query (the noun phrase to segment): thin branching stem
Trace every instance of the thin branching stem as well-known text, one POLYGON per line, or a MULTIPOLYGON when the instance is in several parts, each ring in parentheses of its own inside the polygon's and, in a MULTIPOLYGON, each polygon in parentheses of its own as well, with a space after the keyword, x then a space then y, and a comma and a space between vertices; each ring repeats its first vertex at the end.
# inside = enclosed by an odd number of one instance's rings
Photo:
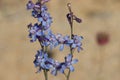
MULTIPOLYGON (((70 21, 69 25, 70 23, 71 32, 70 37, 71 35, 71 39, 73 39, 73 13, 71 9, 71 4, 69 3, 68 2, 67 6, 69 10, 69 12, 71 19, 70 17, 70 21)), ((70 68, 66 77, 67 79, 65 80, 69 80, 70 76, 70 72, 71 74, 70 70, 70 68)), ((73 52, 72 45, 70 45, 70 52, 73 56, 73 52)))
MULTIPOLYGON (((44 52, 47 52, 47 47, 43 46, 41 41, 39 41, 41 47, 44 52)), ((47 75, 48 71, 44 69, 43 71, 44 73, 45 80, 48 80, 48 73, 47 75)), ((42 0, 38 0, 39 3, 40 1, 40 12, 41 10, 42 2, 41 4, 42 0)))

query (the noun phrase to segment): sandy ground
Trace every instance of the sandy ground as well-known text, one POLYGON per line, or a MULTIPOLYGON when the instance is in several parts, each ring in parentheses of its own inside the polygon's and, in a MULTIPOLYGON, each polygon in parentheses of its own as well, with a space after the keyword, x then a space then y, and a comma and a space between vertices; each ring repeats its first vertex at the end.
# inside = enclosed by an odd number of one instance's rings
MULTIPOLYGON (((52 30, 56 33, 69 34, 70 32, 69 28, 70 29, 69 25, 65 16, 68 11, 66 5, 68 2, 72 3, 72 8, 75 14, 81 18, 82 18, 83 22, 84 23, 78 24, 79 23, 74 23, 74 33, 80 35, 84 36, 83 45, 84 50, 79 53, 75 52, 75 57, 79 59, 79 63, 74 66, 75 68, 75 72, 71 73, 71 75, 70 80, 120 80, 120 27, 120 0, 51 0, 51 2, 47 4, 50 12, 53 17, 54 22, 52 25, 52 30), (105 32, 109 34, 110 38, 110 40, 108 44, 104 46, 99 46, 96 42, 96 34, 99 32, 105 32)), ((27 0, 0 0, 0 80, 44 80, 43 74, 36 74, 36 68, 35 70, 33 63, 35 53, 36 55, 36 51, 40 48, 38 43, 30 43, 29 41, 28 34, 28 30, 26 26, 28 24, 31 22, 35 22, 35 19, 32 18, 30 13, 31 12, 26 10, 26 6, 27 0)), ((54 52, 55 53, 54 57, 59 60, 63 60, 65 55, 69 53, 69 49, 65 48, 66 50, 62 52, 58 52, 58 49, 55 49, 54 52)), ((49 75, 50 80, 65 80, 64 76, 60 73, 59 75, 55 77, 51 75, 49 75)))

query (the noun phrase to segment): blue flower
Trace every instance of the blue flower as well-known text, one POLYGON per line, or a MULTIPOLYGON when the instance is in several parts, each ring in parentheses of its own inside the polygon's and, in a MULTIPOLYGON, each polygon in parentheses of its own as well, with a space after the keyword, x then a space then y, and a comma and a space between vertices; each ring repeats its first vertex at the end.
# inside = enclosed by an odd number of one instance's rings
POLYGON ((32 1, 33 0, 29 0, 26 6, 28 10, 33 9, 35 10, 36 8, 36 10, 39 9, 40 9, 41 4, 38 2, 37 1, 35 5, 32 1))
POLYGON ((66 68, 64 64, 65 63, 59 63, 59 62, 52 59, 51 62, 52 65, 51 70, 51 74, 55 76, 56 76, 58 71, 62 73, 64 73, 64 71, 66 68))
POLYGON ((41 12, 47 11, 49 9, 44 5, 42 5, 41 10, 41 12))
POLYGON ((76 59, 72 60, 72 56, 73 58, 72 54, 67 54, 69 55, 65 57, 65 66, 70 69, 71 72, 75 71, 74 70, 74 68, 72 64, 74 64, 78 62, 78 59, 76 59))
POLYGON ((42 27, 43 27, 44 30, 48 29, 51 25, 52 21, 52 17, 50 15, 47 11, 47 9, 45 5, 42 5, 41 10, 40 16, 38 18, 39 23, 40 22, 42 27))
POLYGON ((41 26, 39 25, 38 24, 39 23, 34 24, 34 26, 33 27, 31 23, 29 26, 29 37, 31 38, 31 42, 32 42, 36 41, 38 37, 42 36, 46 33, 42 30, 41 31, 41 26))
POLYGON ((64 44, 68 46, 70 46, 73 42, 73 40, 69 38, 71 37, 69 36, 65 36, 64 39, 64 44))
POLYGON ((64 48, 64 41, 65 41, 62 35, 61 34, 57 34, 55 35, 57 42, 58 40, 58 44, 60 44, 60 46, 59 50, 62 51, 64 48))
POLYGON ((71 40, 69 36, 64 36, 64 38, 61 34, 57 34, 56 37, 57 40, 59 45, 60 45, 59 51, 60 50, 61 52, 64 48, 64 45, 70 46, 70 44, 74 41, 72 40, 71 40))
POLYGON ((71 45, 72 49, 78 48, 77 49, 77 50, 79 53, 82 48, 81 46, 82 46, 81 40, 82 42, 83 37, 81 36, 74 35, 72 41, 73 39, 73 43, 71 45))
POLYGON ((38 11, 34 10, 32 12, 32 16, 35 18, 37 18, 39 14, 38 15, 38 11))
POLYGON ((51 74, 56 76, 57 74, 58 68, 60 65, 60 63, 56 61, 53 60, 52 63, 51 74))
POLYGON ((51 49, 52 49, 58 45, 58 43, 56 39, 54 34, 50 31, 48 31, 48 32, 45 36, 45 41, 43 42, 43 46, 49 46, 50 48, 51 49))
POLYGON ((28 5, 26 5, 28 10, 31 9, 33 9, 35 5, 34 4, 32 1, 33 0, 29 0, 27 4, 28 5))
POLYGON ((43 50, 39 50, 36 55, 35 58, 34 63, 35 67, 38 67, 39 68, 38 72, 39 72, 43 69, 47 69, 46 70, 50 69, 51 66, 49 62, 48 54, 47 53, 42 51, 43 50))
POLYGON ((63 44, 64 43, 64 39, 62 35, 61 34, 57 34, 55 35, 57 40, 59 44, 63 44))

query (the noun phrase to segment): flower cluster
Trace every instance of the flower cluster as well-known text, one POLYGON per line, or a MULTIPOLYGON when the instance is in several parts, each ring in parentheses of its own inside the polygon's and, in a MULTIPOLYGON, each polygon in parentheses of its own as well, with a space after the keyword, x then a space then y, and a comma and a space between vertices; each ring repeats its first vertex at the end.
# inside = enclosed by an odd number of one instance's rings
POLYGON ((72 56, 73 58, 72 54, 68 54, 65 58, 65 62, 61 62, 61 63, 51 58, 49 58, 47 53, 42 50, 37 51, 37 54, 35 56, 34 64, 36 68, 37 67, 38 67, 38 71, 36 72, 40 72, 43 68, 43 70, 51 70, 51 74, 55 75, 56 76, 58 71, 62 73, 64 73, 64 70, 67 68, 69 68, 71 72, 72 71, 73 72, 74 71, 74 67, 71 65, 76 63, 79 61, 76 59, 72 60, 72 56))
POLYGON ((47 53, 42 51, 43 50, 39 50, 35 56, 35 58, 34 63, 36 67, 39 67, 39 71, 38 69, 39 73, 42 69, 49 69, 50 67, 49 63, 48 65, 49 61, 48 54, 47 53))
MULTIPOLYGON (((45 36, 47 31, 49 31, 49 29, 51 25, 52 21, 52 17, 50 15, 47 11, 47 7, 44 5, 46 4, 41 4, 41 2, 36 2, 36 4, 35 4, 30 0, 29 0, 27 4, 27 8, 28 10, 32 10, 32 15, 33 17, 38 19, 38 23, 34 23, 36 24, 32 25, 31 22, 28 26, 29 30, 29 37, 30 37, 32 42, 36 41, 38 39, 40 41, 42 41, 44 37, 45 36)), ((43 3, 47 2, 48 1, 50 0, 42 0, 43 3)))
MULTIPOLYGON (((74 64, 78 62, 78 59, 73 59, 73 55, 72 50, 77 49, 77 50, 79 53, 82 48, 82 44, 81 42, 83 38, 82 36, 79 36, 72 34, 72 37, 68 36, 69 35, 63 36, 64 35, 57 33, 59 34, 54 34, 50 28, 52 21, 53 23, 52 18, 48 12, 48 10, 45 4, 45 3, 49 1, 50 0, 39 0, 35 3, 32 2, 32 0, 29 0, 27 4, 27 6, 26 4, 28 10, 31 10, 32 16, 37 19, 37 22, 34 24, 30 23, 28 26, 29 30, 29 36, 31 40, 29 41, 34 42, 38 40, 40 44, 42 49, 39 50, 35 56, 34 64, 36 68, 37 67, 38 67, 38 71, 36 72, 40 72, 41 70, 50 71, 52 72, 50 73, 56 76, 58 71, 64 74, 65 70, 65 69, 69 69, 71 73, 72 72, 74 71, 73 63, 74 64), (49 47, 50 49, 51 50, 56 47, 59 46, 60 46, 59 49, 61 52, 64 48, 64 46, 67 46, 71 48, 71 50, 70 54, 69 54, 65 57, 65 61, 63 62, 58 62, 57 60, 53 60, 55 59, 49 57, 46 49, 45 48, 49 47)), ((69 13, 68 15, 67 13, 67 17, 70 24, 72 23, 72 20, 76 20, 79 23, 82 21, 74 15, 69 13)))

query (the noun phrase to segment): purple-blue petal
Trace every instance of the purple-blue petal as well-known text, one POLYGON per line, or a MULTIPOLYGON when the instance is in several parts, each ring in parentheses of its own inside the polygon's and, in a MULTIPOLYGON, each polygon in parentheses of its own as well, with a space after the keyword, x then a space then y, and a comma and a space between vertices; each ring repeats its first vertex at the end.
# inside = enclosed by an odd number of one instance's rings
POLYGON ((26 5, 28 10, 33 8, 34 6, 33 2, 30 0, 29 0, 27 4, 28 5, 26 5))
POLYGON ((43 20, 41 17, 37 19, 39 20, 38 21, 41 23, 43 20))
POLYGON ((64 47, 64 44, 61 44, 59 50, 62 51, 63 51, 64 47))
POLYGON ((75 71, 74 70, 74 68, 71 64, 71 66, 69 66, 71 72, 75 71))
POLYGON ((52 75, 56 76, 57 75, 57 71, 56 70, 52 70, 51 73, 52 75))
POLYGON ((81 48, 79 47, 78 46, 77 51, 80 52, 81 48))
POLYGON ((78 59, 74 59, 74 61, 73 59, 71 63, 74 64, 78 62, 78 59))
POLYGON ((76 44, 73 43, 72 46, 72 48, 76 48, 76 44))
POLYGON ((70 54, 69 53, 67 57, 66 58, 67 63, 68 62, 72 60, 72 55, 70 54))

